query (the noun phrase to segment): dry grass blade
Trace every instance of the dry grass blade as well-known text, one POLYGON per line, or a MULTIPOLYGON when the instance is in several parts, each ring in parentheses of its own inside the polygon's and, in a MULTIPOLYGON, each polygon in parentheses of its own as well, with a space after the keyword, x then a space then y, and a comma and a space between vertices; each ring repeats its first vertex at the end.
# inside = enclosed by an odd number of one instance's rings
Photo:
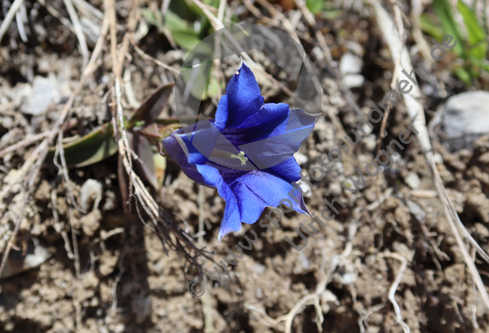
POLYGON ((22 140, 13 145, 1 150, 0 151, 0 158, 2 158, 8 154, 26 146, 28 146, 38 141, 43 139, 48 136, 49 132, 44 132, 39 134, 28 136, 22 140))
POLYGON ((79 10, 88 16, 90 14, 100 20, 102 20, 104 16, 104 14, 90 4, 83 0, 73 0, 74 4, 77 6, 78 10, 79 10))
MULTIPOLYGON (((397 89, 397 83, 400 71, 399 67, 401 64, 401 55, 405 48, 405 39, 404 26, 402 20, 402 14, 400 9, 398 5, 395 0, 389 0, 392 7, 396 24, 397 31, 399 38, 401 42, 401 48, 395 62, 394 74, 393 75, 390 87, 393 89, 397 89)), ((384 119, 388 118, 386 116, 384 119)))
POLYGON ((311 28, 315 30, 315 36, 321 49, 335 76, 336 82, 343 94, 347 102, 350 106, 352 110, 356 113, 358 117, 365 117, 355 101, 353 99, 351 92, 344 84, 339 71, 337 62, 334 61, 328 46, 325 38, 321 31, 317 27, 317 23, 313 14, 309 10, 303 0, 295 0, 296 4, 301 10, 303 14, 311 28))
POLYGON ((102 48, 104 39, 108 29, 108 21, 104 19, 102 30, 89 62, 85 68, 77 86, 62 110, 59 117, 51 130, 49 131, 47 136, 27 159, 22 167, 17 174, 15 181, 5 187, 0 194, 1 198, 6 194, 15 183, 21 183, 26 176, 27 179, 26 189, 23 200, 24 204, 22 209, 17 217, 14 230, 10 237, 4 252, 0 269, 0 275, 1 275, 6 263, 9 254, 19 230, 26 206, 30 196, 34 190, 34 184, 41 167, 48 153, 49 146, 53 143, 54 139, 58 136, 74 102, 75 98, 81 91, 87 79, 95 69, 97 60, 102 48))
POLYGON ((15 0, 13 4, 11 6, 1 25, 0 26, 0 42, 11 23, 17 12, 23 4, 24 0, 15 0))
MULTIPOLYGON (((265 324, 269 326, 274 326, 285 320, 285 325, 284 329, 285 333, 292 333, 292 328, 293 320, 306 306, 310 304, 314 305, 316 314, 316 322, 318 331, 322 333, 322 324, 324 320, 323 311, 321 305, 321 296, 326 290, 327 284, 331 279, 340 261, 348 257, 351 253, 351 241, 357 228, 352 228, 349 233, 348 241, 341 256, 335 256, 331 261, 331 263, 327 273, 322 278, 318 283, 314 292, 302 297, 292 309, 286 314, 276 319, 270 318, 264 310, 251 305, 245 305, 246 308, 259 315, 259 319, 265 324)), ((358 221, 353 222, 354 227, 358 221)))
MULTIPOLYGON (((461 234, 474 246, 481 257, 489 263, 489 256, 471 236, 461 221, 447 193, 435 164, 425 119, 423 106, 418 101, 421 96, 418 86, 414 85, 412 91, 408 94, 404 95, 405 101, 409 116, 418 132, 417 137, 422 150, 425 152, 425 157, 433 175, 435 185, 440 198, 442 201, 446 217, 460 250, 480 293, 485 305, 489 310, 489 297, 478 271, 468 252, 463 240, 461 234)), ((394 24, 391 18, 377 0, 370 0, 375 12, 380 29, 388 45, 394 61, 400 56, 400 66, 396 69, 406 68, 408 71, 413 67, 406 49, 402 50, 403 44, 399 37, 392 28, 394 24)))
POLYGON ((25 29, 24 23, 27 23, 26 10, 24 2, 16 13, 16 21, 20 37, 23 42, 27 44, 28 40, 25 29))
MULTIPOLYGON (((130 45, 131 36, 136 28, 136 20, 138 8, 138 3, 134 0, 128 23, 129 30, 124 37, 121 47, 117 47, 116 24, 116 13, 114 0, 105 0, 105 9, 110 21, 110 36, 111 42, 110 47, 113 64, 112 72, 113 72, 115 84, 114 86, 115 114, 112 120, 118 144, 121 164, 129 180, 128 189, 129 187, 130 198, 134 196, 136 199, 136 207, 139 213, 139 205, 141 206, 154 225, 156 234, 160 240, 165 250, 167 246, 173 251, 184 256, 187 262, 196 267, 202 272, 201 266, 197 260, 197 256, 203 256, 210 259, 206 253, 196 247, 193 239, 189 235, 179 228, 175 222, 168 215, 156 202, 139 177, 133 170, 132 160, 138 157, 132 150, 127 137, 123 112, 122 99, 122 77, 123 61, 128 49, 130 45), (190 251, 194 251, 195 255, 191 255, 190 251)), ((140 215, 141 221, 145 222, 140 215)))
MULTIPOLYGON (((263 67, 252 60, 249 55, 245 52, 239 44, 233 37, 227 29, 223 30, 223 31, 226 36, 233 44, 236 49, 240 51, 242 56, 248 63, 252 70, 257 70, 274 84, 278 86, 289 96, 293 96, 295 94, 293 92, 280 82, 278 81, 265 71, 263 67)), ((198 0, 192 0, 194 4, 198 6, 201 9, 211 22, 215 30, 224 29, 225 25, 210 11, 208 7, 198 0)))
POLYGON ((88 62, 89 58, 88 49, 83 31, 78 16, 71 0, 64 0, 65 5, 72 22, 77 37, 79 41, 80 50, 83 57, 83 61, 84 67, 88 62))
POLYGON ((396 320, 398 324, 402 326, 404 333, 410 333, 410 328, 403 320, 400 307, 395 298, 395 294, 398 287, 402 279, 403 274, 407 267, 407 260, 399 254, 386 252, 381 256, 393 258, 401 262, 401 267, 395 279, 389 288, 388 297, 392 305, 393 305, 396 316, 396 320))
POLYGON ((153 62, 159 66, 163 68, 172 72, 173 74, 177 75, 181 72, 180 71, 156 59, 150 56, 140 49, 138 45, 135 43, 134 38, 130 38, 131 42, 136 52, 143 57, 143 58, 153 62))
MULTIPOLYGON (((297 48, 299 55, 303 52, 304 48, 298 35, 295 29, 291 23, 284 14, 276 10, 271 6, 267 3, 267 8, 269 11, 273 11, 275 16, 279 17, 285 29, 297 43, 294 46, 297 48)), ((312 75, 311 79, 314 81, 314 85, 318 92, 322 90, 321 84, 316 76, 312 75)), ((304 61, 304 65, 306 66, 308 71, 312 73, 313 72, 312 65, 308 61, 304 61)), ((249 3, 250 8, 257 8, 253 7, 251 3, 249 3)), ((262 2, 263 6, 265 4, 262 2)))
POLYGON ((422 54, 424 59, 427 63, 428 66, 431 66, 433 59, 431 58, 429 45, 424 38, 421 29, 421 22, 420 17, 423 10, 423 0, 413 0, 412 3, 411 15, 412 27, 413 33, 412 31, 413 38, 418 46, 422 54))
POLYGON ((369 310, 362 315, 358 320, 360 329, 360 333, 365 333, 365 328, 366 326, 368 331, 368 325, 367 320, 369 316, 370 316, 377 311, 381 309, 386 306, 383 304, 378 304, 374 306, 369 310))
POLYGON ((295 317, 301 310, 305 305, 311 302, 315 307, 317 316, 317 320, 318 328, 319 332, 322 332, 322 323, 324 319, 322 314, 322 310, 320 304, 319 295, 315 293, 316 294, 310 294, 302 298, 292 309, 287 316, 285 327, 285 333, 292 333, 292 323, 295 317))

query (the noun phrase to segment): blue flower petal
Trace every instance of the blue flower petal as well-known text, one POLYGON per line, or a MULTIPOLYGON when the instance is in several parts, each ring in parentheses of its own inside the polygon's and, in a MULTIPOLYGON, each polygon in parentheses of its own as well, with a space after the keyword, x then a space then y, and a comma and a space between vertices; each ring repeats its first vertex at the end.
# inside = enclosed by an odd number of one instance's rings
POLYGON ((172 157, 173 158, 172 154, 180 154, 178 158, 180 161, 182 158, 181 153, 183 152, 187 159, 188 164, 205 164, 209 158, 217 142, 222 135, 212 122, 208 120, 203 120, 194 124, 178 130, 170 136, 163 139, 162 142, 163 146, 172 157), (174 144, 178 142, 178 146, 174 144))
POLYGON ((260 111, 252 115, 242 122, 239 128, 251 128, 259 126, 276 124, 277 125, 272 127, 268 126, 266 127, 270 130, 272 130, 277 126, 288 118, 290 108, 288 104, 282 103, 266 103, 260 111))
MULTIPOLYGON (((220 131, 231 143, 237 147, 254 142, 263 142, 260 140, 267 140, 271 137, 281 135, 289 132, 291 140, 299 140, 294 145, 294 149, 298 149, 304 138, 294 138, 292 132, 296 130, 307 129, 308 132, 312 131, 315 122, 319 115, 311 115, 300 109, 295 109, 289 110, 288 104, 278 103, 280 104, 267 103, 261 111, 248 119, 238 128, 232 128, 226 127, 220 131)), ((290 140, 287 140, 282 145, 288 144, 290 140)))
POLYGON ((187 156, 181 146, 178 142, 175 133, 163 139, 162 142, 164 148, 172 160, 178 164, 181 168, 184 173, 191 179, 196 182, 202 185, 206 185, 202 176, 197 170, 196 166, 189 164, 187 156))
POLYGON ((220 241, 222 237, 230 232, 241 230, 241 221, 240 212, 236 198, 228 184, 225 183, 218 170, 208 165, 196 165, 197 169, 202 176, 206 184, 217 189, 219 194, 226 202, 224 213, 219 232, 218 240, 220 241))
POLYGON ((216 112, 215 117, 215 121, 216 127, 220 129, 221 130, 225 128, 228 117, 228 102, 227 95, 223 95, 219 101, 216 112))
POLYGON ((252 72, 247 65, 243 63, 237 71, 228 84, 226 89, 227 101, 227 110, 223 108, 217 110, 216 115, 216 119, 225 119, 224 111, 228 111, 227 114, 227 126, 232 127, 239 127, 242 122, 252 115, 258 112, 264 106, 264 101, 258 84, 252 72))
POLYGON ((300 177, 301 169, 294 157, 291 157, 281 163, 269 168, 269 170, 270 170, 277 174, 289 182, 294 182, 298 181, 301 177, 301 175, 300 177))
POLYGON ((178 164, 179 166, 184 167, 189 166, 187 156, 179 143, 177 139, 178 132, 175 132, 170 135, 162 139, 161 143, 166 152, 174 162, 178 164))
POLYGON ((282 199, 289 199, 296 211, 310 215, 300 191, 290 184, 300 179, 301 170, 293 155, 299 148, 302 142, 311 132, 318 115, 311 115, 300 109, 289 109, 289 105, 282 103, 275 104, 271 103, 265 104, 258 85, 251 70, 243 64, 226 87, 227 95, 222 96, 217 108, 215 121, 204 120, 186 128, 177 131, 162 141, 164 147, 172 159, 181 166, 186 175, 200 184, 216 188, 220 196, 227 202, 219 232, 219 240, 229 232, 239 231, 242 223, 254 224, 267 206, 277 207, 282 199), (294 195, 295 200, 288 195, 294 195))
POLYGON ((298 151, 301 144, 313 129, 317 116, 311 115, 300 109, 294 109, 290 111, 288 119, 274 129, 268 137, 248 143, 243 144, 238 146, 255 165, 260 169, 266 169, 277 165, 292 157, 294 153, 298 151))
POLYGON ((255 223, 259 218, 263 211, 267 207, 267 203, 263 200, 248 187, 243 181, 239 180, 234 182, 230 184, 230 186, 237 199, 237 201, 240 213, 240 222, 251 224, 255 223))
POLYGON ((245 174, 237 179, 230 185, 237 198, 239 204, 242 222, 247 223, 254 223, 259 217, 263 211, 268 206, 273 207, 277 207, 282 199, 289 199, 293 204, 293 209, 300 213, 309 215, 309 212, 303 203, 302 197, 298 191, 294 191, 294 195, 298 198, 299 204, 289 197, 288 193, 295 189, 290 183, 274 174, 257 170, 245 174))

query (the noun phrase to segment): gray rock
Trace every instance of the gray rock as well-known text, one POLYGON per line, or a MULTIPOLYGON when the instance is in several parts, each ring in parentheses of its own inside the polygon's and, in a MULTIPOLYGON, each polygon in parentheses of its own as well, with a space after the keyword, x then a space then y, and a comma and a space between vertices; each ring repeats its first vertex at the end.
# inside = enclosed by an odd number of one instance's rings
POLYGON ((419 176, 415 173, 411 172, 406 176, 404 180, 407 185, 412 189, 417 189, 420 185, 420 180, 419 176))
POLYGON ((343 82, 347 88, 357 88, 363 86, 365 80, 363 76, 359 74, 347 74, 343 76, 343 82))
POLYGON ((299 165, 302 165, 308 162, 308 157, 305 155, 299 152, 296 152, 294 155, 294 156, 296 160, 299 165))
POLYGON ((409 200, 406 203, 407 206, 411 214, 416 218, 419 223, 423 223, 426 216, 426 213, 421 206, 419 206, 416 202, 409 200))
POLYGON ((341 73, 344 74, 359 74, 361 71, 363 64, 363 62, 361 58, 350 53, 345 53, 342 57, 340 61, 340 65, 339 68, 341 73))
POLYGON ((54 75, 50 75, 49 77, 36 76, 34 79, 32 84, 28 83, 19 83, 12 89, 11 98, 19 104, 21 105, 20 109, 22 113, 36 116, 41 114, 46 111, 51 104, 58 103, 61 99, 61 94, 58 88, 58 83, 54 75))
POLYGON ((489 92, 483 91, 472 91, 463 93, 450 97, 446 103, 438 109, 436 114, 430 124, 430 130, 436 134, 447 149, 452 152, 462 149, 472 150, 474 141, 482 135, 489 133, 489 92), (435 129, 439 126, 441 133, 435 129))
POLYGON ((6 262, 5 267, 0 278, 7 278, 24 272, 30 270, 39 266, 47 260, 50 256, 46 248, 40 245, 38 239, 32 236, 31 239, 24 243, 23 248, 17 249, 19 250, 13 249, 10 252, 6 262))
POLYGON ((99 181, 92 179, 87 179, 81 188, 80 193, 80 207, 86 211, 90 210, 89 204, 93 202, 93 209, 97 209, 103 195, 102 192, 102 185, 99 181))
POLYGON ((339 68, 341 73, 343 74, 342 77, 344 85, 349 88, 361 87, 364 83, 364 76, 360 75, 363 64, 362 58, 351 53, 347 53, 342 56, 340 61, 339 68))

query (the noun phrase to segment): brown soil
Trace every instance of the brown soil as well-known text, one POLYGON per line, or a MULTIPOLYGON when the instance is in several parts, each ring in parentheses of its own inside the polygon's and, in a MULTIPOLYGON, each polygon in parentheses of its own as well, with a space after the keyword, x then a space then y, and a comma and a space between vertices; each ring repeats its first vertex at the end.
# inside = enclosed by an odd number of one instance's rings
MULTIPOLYGON (((364 166, 374 155, 379 127, 344 159, 340 170, 315 184, 306 202, 311 211, 319 213, 324 206, 322 199, 337 197, 349 205, 298 253, 283 238, 287 236, 299 241, 294 228, 306 217, 295 213, 287 214, 280 227, 262 238, 232 269, 225 287, 208 280, 205 296, 194 298, 187 290, 187 283, 192 277, 182 256, 171 250, 166 252, 156 234, 141 221, 133 204, 131 214, 123 213, 117 173, 117 156, 93 165, 69 170, 76 204, 88 206, 87 214, 74 209, 71 221, 67 185, 56 167, 43 167, 20 226, 20 232, 9 259, 12 268, 25 254, 22 249, 35 239, 39 248, 45 248, 50 257, 39 266, 0 280, 0 332, 228 332, 267 333, 284 332, 285 320, 274 321, 288 313, 304 297, 313 293, 323 280, 328 284, 319 295, 323 332, 403 332, 388 295, 405 259, 407 266, 394 293, 404 321, 412 332, 489 332, 489 314, 476 290, 445 217, 443 207, 436 194, 431 174, 416 140, 405 148, 395 167, 368 181, 368 185, 358 194, 352 194, 340 188, 340 183, 357 165, 364 166), (80 203, 81 186, 89 179, 96 179, 102 186, 101 199, 96 207, 91 200, 80 203), (411 172, 420 177, 419 189, 412 190, 404 180, 411 172), (74 249, 80 254, 79 273, 73 259, 74 249)), ((26 7, 31 16, 29 42, 21 42, 14 19, 0 46, 0 150, 16 143, 30 135, 49 130, 80 79, 80 69, 83 63, 76 37, 47 7, 28 0, 26 7), (39 116, 20 114, 18 103, 3 107, 13 101, 19 85, 31 82, 35 76, 50 76, 62 83, 61 98, 39 116)), ((486 163, 489 136, 478 139, 474 152, 462 151, 450 154, 440 144, 434 147, 444 160, 437 166, 459 214, 470 233, 485 251, 489 251, 489 170, 486 163)), ((374 20, 361 10, 346 10, 335 20, 318 22, 327 35, 333 58, 338 61, 347 49, 347 42, 353 42, 363 50, 365 86, 352 89, 353 99, 362 107, 370 100, 379 101, 388 87, 394 66, 374 20)), ((307 170, 314 164, 315 158, 327 153, 341 135, 326 115, 328 108, 345 131, 349 131, 356 123, 356 115, 349 106, 325 60, 316 58, 312 49, 317 43, 306 27, 299 27, 300 35, 315 65, 320 68, 325 97, 322 118, 299 151, 309 159, 302 167, 307 170)), ((64 137, 82 136, 111 118, 110 90, 114 87, 108 41, 102 53, 102 63, 75 101, 70 119, 77 120, 64 137)), ((168 162, 164 188, 151 194, 191 236, 197 232, 199 211, 198 186, 186 177, 173 162, 168 162)), ((212 257, 217 263, 240 241, 247 230, 263 231, 258 225, 243 225, 243 230, 216 241, 224 203, 214 190, 205 188, 204 217, 211 227, 203 238, 206 249, 215 253, 212 257)), ((123 67, 131 72, 131 80, 136 99, 141 101, 164 80, 173 80, 172 74, 130 49, 123 67)), ((22 185, 14 185, 0 202, 0 252, 4 250, 22 205, 22 185)), ((148 35, 138 43, 145 52, 164 63, 178 67, 185 53, 172 48, 161 33, 151 26, 148 35)), ((39 142, 3 156, 0 172, 0 193, 14 182, 15 176, 39 142)), ((291 332, 318 332, 315 307, 310 302, 295 315, 291 332)), ((385 142, 397 136, 409 121, 402 102, 390 115, 385 142)), ((443 83, 449 95, 462 90, 464 86, 450 76, 447 67, 434 70, 433 81, 443 83)), ((117 2, 119 32, 125 31, 131 2, 117 2)), ((476 263, 484 283, 489 285, 489 266, 477 257, 476 263)), ((69 16, 62 1, 48 1, 49 6, 66 20, 69 16)), ((435 96, 427 96, 426 107, 432 111, 442 101, 435 96)), ((129 116, 134 110, 124 96, 125 110, 129 116)), ((253 22, 258 20, 247 12, 240 18, 253 22)), ((89 2, 103 12, 102 0, 89 2)), ((204 266, 212 271, 213 263, 203 259, 204 266)), ((95 43, 89 41, 91 51, 95 43)))

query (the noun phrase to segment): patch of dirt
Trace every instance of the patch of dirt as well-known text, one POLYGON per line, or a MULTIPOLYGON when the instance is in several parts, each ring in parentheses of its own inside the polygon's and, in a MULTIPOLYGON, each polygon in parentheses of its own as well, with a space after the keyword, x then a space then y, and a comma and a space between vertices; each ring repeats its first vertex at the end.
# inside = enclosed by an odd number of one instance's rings
MULTIPOLYGON (((118 175, 118 157, 114 156, 94 165, 69 170, 70 186, 76 204, 85 208, 85 213, 73 206, 67 184, 57 167, 44 166, 36 179, 36 188, 26 205, 24 199, 26 185, 19 177, 21 169, 41 141, 33 137, 50 129, 79 81, 83 61, 75 34, 64 25, 69 17, 62 1, 26 1, 30 31, 28 43, 22 42, 14 19, 0 45, 0 151, 30 137, 34 142, 4 154, 0 168, 0 252, 4 252, 19 213, 25 208, 9 264, 20 267, 21 273, 0 279, 0 332, 115 332, 180 332, 199 333, 224 332, 269 333, 284 332, 286 316, 304 297, 315 293, 320 284, 327 284, 318 294, 323 332, 403 332, 388 293, 399 275, 394 297, 404 321, 412 332, 480 333, 489 331, 489 314, 477 291, 444 215, 444 209, 436 194, 432 176, 416 140, 406 147, 394 167, 368 180, 367 186, 357 195, 344 190, 340 185, 356 166, 365 166, 374 156, 380 125, 346 156, 334 171, 313 186, 306 202, 311 212, 320 215, 325 199, 338 198, 347 205, 299 252, 284 239, 288 236, 295 244, 302 242, 294 228, 310 219, 296 213, 287 213, 280 223, 280 227, 262 237, 263 229, 256 223, 216 241, 225 203, 213 189, 205 188, 203 202, 199 204, 199 187, 184 175, 173 162, 168 161, 163 188, 149 192, 189 235, 197 234, 200 210, 207 227, 202 243, 217 263, 253 230, 260 240, 241 257, 221 284, 207 280, 205 296, 193 298, 186 285, 195 274, 181 254, 163 246, 147 217, 133 203, 131 213, 124 213, 118 175), (51 77, 57 84, 59 98, 51 102, 45 111, 37 115, 21 113, 20 92, 38 76, 51 77), (22 247, 33 239, 49 256, 42 264, 28 267, 22 247), (102 187, 100 193, 81 203, 82 189, 87 180, 93 180, 102 187), (412 189, 404 180, 412 172, 420 178, 419 188, 412 189)), ((344 9, 335 20, 318 19, 318 29, 325 33, 334 60, 338 61, 344 53, 360 48, 363 53, 365 86, 351 89, 354 100, 367 115, 369 100, 379 101, 389 85, 394 65, 378 29, 364 7, 344 9)), ((437 166, 457 212, 469 232, 485 251, 489 252, 489 154, 489 135, 476 140, 474 151, 447 152, 439 143, 434 148, 442 160, 437 166)), ((313 132, 299 150, 308 160, 300 166, 307 171, 344 136, 328 116, 333 115, 337 124, 348 133, 356 125, 357 119, 320 49, 303 20, 298 20, 297 30, 315 66, 320 69, 321 83, 325 92, 320 118, 313 132)), ((112 118, 114 83, 108 38, 97 69, 75 100, 64 138, 81 137, 112 118)), ((137 101, 141 101, 161 83, 175 80, 172 74, 130 48, 124 63, 137 101)), ((138 45, 153 58, 178 69, 185 55, 182 50, 174 50, 156 28, 151 27, 138 45)), ((318 332, 316 308, 310 302, 298 311, 292 323, 292 332, 318 332)), ((408 125, 407 111, 402 103, 390 113, 385 144, 408 125)), ((118 34, 125 30, 132 1, 117 2, 118 34)), ((449 95, 461 86, 441 68, 432 78, 438 84, 444 83, 449 95)), ((475 262, 485 285, 489 284, 489 266, 476 256, 475 262)), ((230 1, 233 10, 240 8, 243 21, 261 22, 235 1, 230 1)), ((279 89, 269 86, 266 93, 275 101, 283 99, 279 89)), ((131 115, 135 108, 128 99, 126 89, 123 101, 126 115, 131 115)), ((434 110, 441 100, 430 96, 426 106, 434 110)), ((101 14, 105 10, 101 1, 89 1, 101 14)), ((257 52, 253 59, 265 65, 270 61, 257 52)), ((216 275, 211 260, 203 260, 205 268, 216 275)), ((140 7, 162 4, 157 1, 145 1, 140 7)), ((174 115, 171 105, 162 116, 174 115)), ((298 11, 284 13, 291 20, 298 11)), ((234 71, 226 69, 226 82, 234 71)), ((95 41, 88 43, 92 51, 95 41)))

